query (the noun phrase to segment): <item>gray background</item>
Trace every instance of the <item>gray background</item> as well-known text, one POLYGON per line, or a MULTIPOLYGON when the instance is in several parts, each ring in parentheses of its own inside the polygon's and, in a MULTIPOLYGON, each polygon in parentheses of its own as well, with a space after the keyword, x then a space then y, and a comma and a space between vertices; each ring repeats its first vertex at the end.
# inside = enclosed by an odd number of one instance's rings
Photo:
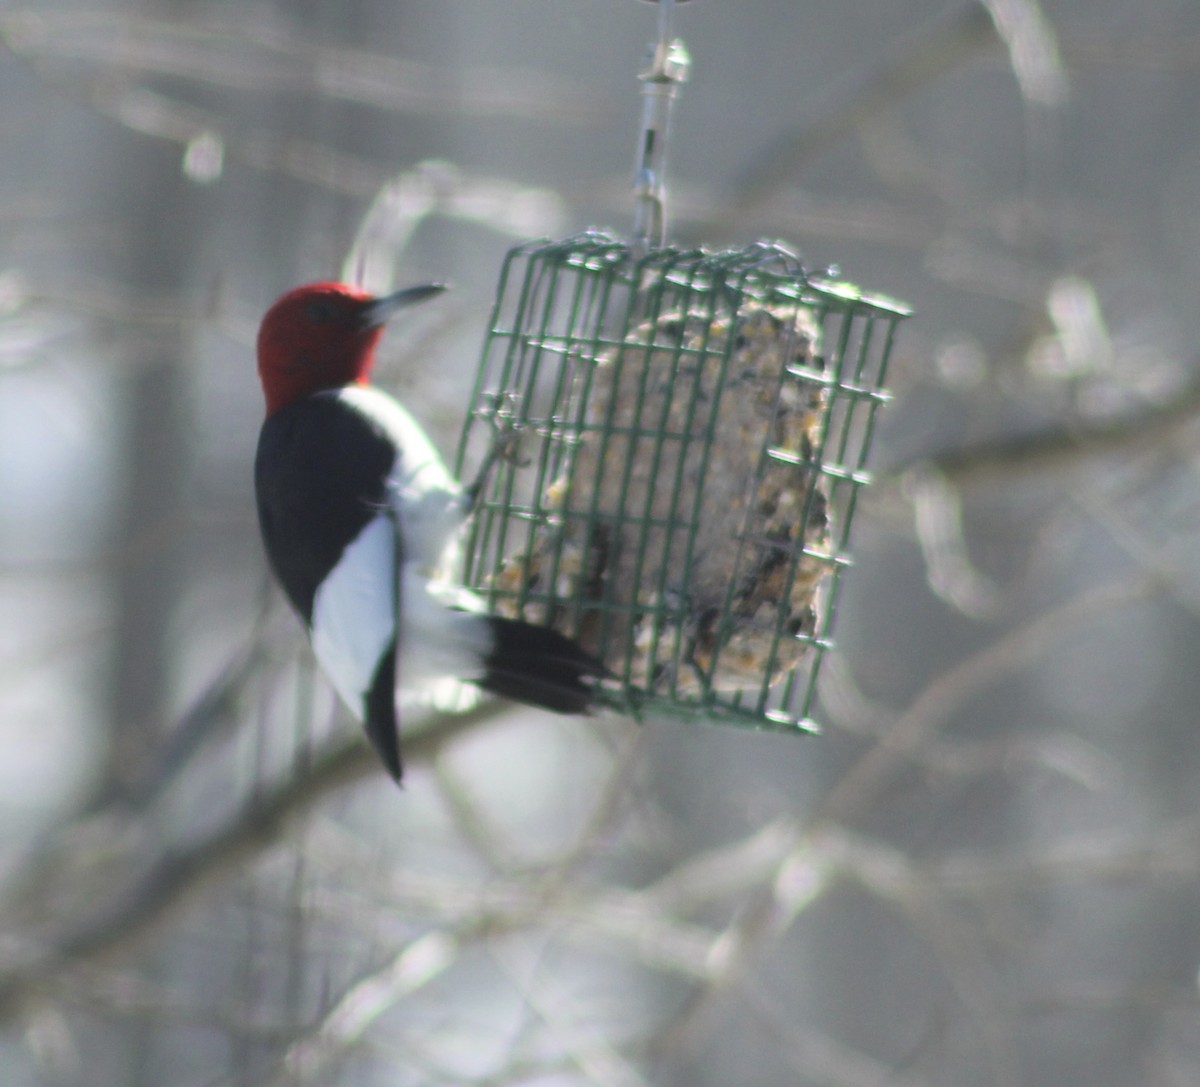
POLYGON ((311 669, 295 623, 267 583, 253 512, 249 469, 262 408, 251 353, 258 315, 286 287, 338 274, 372 201, 398 175, 404 200, 367 232, 397 282, 449 278, 456 293, 389 338, 379 380, 405 397, 450 454, 503 252, 518 239, 598 224, 628 230, 639 68, 656 19, 634 0, 427 0, 184 4, 149 1, 0 8, 0 1064, 5 1084, 862 1085, 1177 1085, 1200 1078, 1196 441, 1200 8, 1190 0, 993 0, 989 7, 936 0, 696 0, 676 15, 696 65, 678 107, 670 159, 672 238, 722 245, 778 236, 860 283, 911 302, 874 460, 879 482, 864 498, 823 698, 824 738, 799 739, 669 723, 571 722, 522 711, 480 715, 414 743, 405 791, 391 787, 311 669))

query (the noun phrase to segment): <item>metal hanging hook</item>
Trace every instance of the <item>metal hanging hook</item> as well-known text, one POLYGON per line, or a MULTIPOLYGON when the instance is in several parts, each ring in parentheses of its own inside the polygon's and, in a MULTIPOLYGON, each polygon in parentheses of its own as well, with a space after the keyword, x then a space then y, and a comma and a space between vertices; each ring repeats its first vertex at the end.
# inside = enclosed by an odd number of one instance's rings
POLYGON ((665 197, 665 166, 671 108, 680 86, 688 78, 691 61, 683 42, 672 37, 672 20, 675 2, 683 3, 689 0, 659 0, 658 39, 651 49, 648 67, 638 75, 642 83, 643 107, 634 177, 634 209, 633 252, 639 258, 650 249, 663 246, 666 230, 665 197))

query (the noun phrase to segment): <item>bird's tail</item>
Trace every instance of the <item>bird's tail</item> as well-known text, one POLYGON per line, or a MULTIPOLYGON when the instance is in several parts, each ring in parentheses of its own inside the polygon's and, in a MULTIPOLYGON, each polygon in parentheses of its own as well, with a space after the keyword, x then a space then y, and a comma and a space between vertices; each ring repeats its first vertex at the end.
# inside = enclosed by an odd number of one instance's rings
POLYGON ((565 714, 587 712, 594 704, 597 681, 612 675, 604 664, 567 637, 551 629, 535 626, 522 621, 492 616, 487 618, 493 637, 494 648, 484 661, 486 672, 477 685, 494 694, 565 714))

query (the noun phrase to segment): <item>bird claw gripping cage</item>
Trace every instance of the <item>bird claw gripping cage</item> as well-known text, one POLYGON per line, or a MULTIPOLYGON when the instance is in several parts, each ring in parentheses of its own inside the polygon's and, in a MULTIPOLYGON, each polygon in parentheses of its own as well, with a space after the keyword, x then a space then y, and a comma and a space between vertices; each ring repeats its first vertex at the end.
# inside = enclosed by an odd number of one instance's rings
POLYGON ((691 66, 686 50, 669 32, 674 0, 659 0, 659 35, 641 79, 644 104, 634 177, 634 238, 628 243, 593 230, 562 241, 518 245, 506 258, 457 457, 457 473, 479 469, 475 508, 463 550, 462 580, 496 613, 555 628, 600 658, 612 673, 597 692, 600 704, 636 716, 663 714, 793 732, 811 726, 819 665, 831 642, 832 624, 858 491, 868 480, 865 465, 896 326, 908 309, 823 275, 806 274, 795 256, 778 244, 761 243, 730 252, 666 247, 664 169, 671 105, 691 66))
POLYGON ((638 716, 658 712, 789 731, 810 725, 817 673, 830 634, 858 491, 868 480, 865 465, 896 325, 908 310, 845 284, 806 275, 791 252, 773 243, 720 252, 655 248, 638 257, 629 244, 595 231, 561 241, 527 244, 509 252, 458 452, 458 470, 488 462, 465 547, 463 578, 495 612, 554 627, 596 654, 613 673, 599 694, 603 705, 638 716))

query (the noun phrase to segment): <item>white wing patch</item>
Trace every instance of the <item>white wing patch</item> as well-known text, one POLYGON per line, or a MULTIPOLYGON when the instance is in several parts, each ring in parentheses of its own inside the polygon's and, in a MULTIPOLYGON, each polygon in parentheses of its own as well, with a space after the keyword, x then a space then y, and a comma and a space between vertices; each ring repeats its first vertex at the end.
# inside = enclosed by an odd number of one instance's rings
POLYGON ((380 660, 395 635, 395 544, 391 517, 381 513, 373 519, 345 549, 337 564, 320 586, 313 601, 312 642, 317 658, 344 702, 361 719, 363 712, 363 699, 380 660))
MULTIPOLYGON (((446 579, 454 568, 465 505, 464 493, 417 422, 394 399, 370 387, 349 386, 334 393, 386 432, 398 448, 397 461, 387 489, 396 520, 402 526, 404 562, 401 574, 401 623, 397 669, 398 695, 450 709, 465 709, 479 697, 474 687, 469 694, 460 681, 483 678, 485 660, 494 647, 492 634, 477 597, 446 579)), ((396 634, 394 521, 383 511, 363 528, 317 591, 313 607, 312 642, 317 657, 343 701, 361 718, 365 696, 382 656, 396 634)))
MULTIPOLYGON (((374 518, 348 547, 315 596, 311 639, 317 658, 343 701, 361 720, 364 698, 382 656, 391 644, 396 628, 393 582, 395 555, 393 519, 385 513, 374 518)), ((465 695, 458 681, 482 678, 484 661, 494 646, 487 620, 476 613, 482 604, 469 592, 452 584, 431 582, 420 574, 413 563, 405 563, 402 570, 401 623, 397 669, 398 693, 448 709, 467 709, 475 697, 465 695)))

